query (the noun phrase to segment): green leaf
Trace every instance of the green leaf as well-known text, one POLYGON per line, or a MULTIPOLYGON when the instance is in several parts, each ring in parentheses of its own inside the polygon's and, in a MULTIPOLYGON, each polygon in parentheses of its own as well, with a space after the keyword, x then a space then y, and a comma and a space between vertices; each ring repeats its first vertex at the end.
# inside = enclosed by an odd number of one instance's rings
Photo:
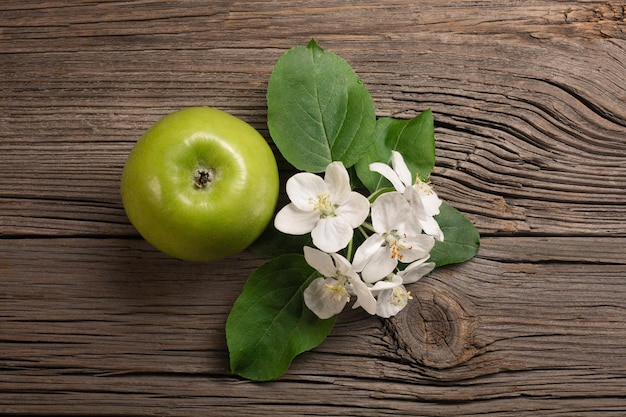
POLYGON ((383 187, 390 186, 389 182, 379 174, 370 170, 369 167, 370 163, 379 162, 389 164, 391 159, 391 149, 388 148, 385 142, 387 134, 388 125, 392 123, 396 119, 388 118, 382 118, 377 120, 376 127, 374 135, 374 139, 363 158, 356 163, 354 167, 358 178, 361 182, 371 193, 383 187))
POLYGON ((431 110, 425 110, 417 116, 408 120, 385 117, 377 120, 373 141, 365 155, 355 166, 359 178, 371 193, 383 187, 389 186, 389 182, 379 174, 369 170, 369 164, 376 162, 389 163, 391 159, 391 150, 401 153, 413 177, 417 175, 424 181, 428 178, 435 164, 435 149, 434 120, 431 110))
POLYGON ((301 171, 322 172, 332 161, 342 161, 347 168, 355 164, 363 155, 371 142, 376 120, 374 104, 371 95, 349 64, 338 56, 321 48, 312 39, 307 46, 298 46, 291 49, 279 58, 270 77, 267 92, 268 116, 268 125, 271 136, 278 149, 287 161, 301 171))
POLYGON ((241 294, 234 304, 226 324, 226 334, 232 372, 249 379, 261 381, 275 379, 284 373, 297 355, 318 346, 329 334, 335 323, 335 318, 321 320, 304 305, 303 291, 319 274, 308 265, 302 255, 289 254, 275 258, 257 269, 248 279, 241 294))
POLYGON ((438 267, 448 264, 459 263, 470 259, 475 256, 478 252, 480 244, 480 236, 477 230, 470 220, 462 213, 443 201, 440 210, 440 214, 435 217, 443 232, 444 236, 444 242, 436 241, 435 245, 431 252, 429 262, 435 262, 438 267))

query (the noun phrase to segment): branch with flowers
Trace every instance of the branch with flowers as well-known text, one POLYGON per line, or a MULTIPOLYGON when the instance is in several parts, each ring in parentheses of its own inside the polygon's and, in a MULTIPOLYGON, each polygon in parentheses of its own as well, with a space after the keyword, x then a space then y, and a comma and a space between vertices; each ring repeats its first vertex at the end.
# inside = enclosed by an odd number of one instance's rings
POLYGON ((283 374, 296 356, 319 345, 332 330, 337 316, 348 304, 382 318, 388 318, 400 313, 413 297, 407 287, 438 267, 471 259, 479 249, 479 234, 469 219, 439 198, 428 180, 435 163, 434 120, 429 109, 409 120, 386 117, 377 118, 370 93, 348 63, 338 56, 323 49, 313 39, 307 46, 293 47, 278 60, 270 77, 267 92, 269 131, 283 158, 300 171, 287 180, 286 193, 290 202, 278 211, 273 224, 254 246, 254 250, 274 257, 249 277, 227 320, 226 333, 232 372, 253 380, 272 380, 283 374))

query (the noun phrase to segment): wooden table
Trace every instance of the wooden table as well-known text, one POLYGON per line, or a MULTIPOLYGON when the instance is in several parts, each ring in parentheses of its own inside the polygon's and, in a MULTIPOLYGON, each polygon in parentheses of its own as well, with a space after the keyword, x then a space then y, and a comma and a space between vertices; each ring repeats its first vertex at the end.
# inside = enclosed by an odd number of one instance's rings
POLYGON ((15 415, 187 416, 228 415, 380 415, 617 416, 626 414, 626 27, 623 1, 230 1, 156 1, 2 0, 0 8, 0 412, 15 415), (348 60, 372 92, 379 115, 409 118, 430 107, 436 120, 437 160, 433 182, 441 197, 469 216, 482 234, 481 253, 470 262, 442 268, 410 287, 415 300, 398 317, 385 321, 355 310, 343 314, 329 338, 318 348, 297 358, 287 374, 272 383, 253 383, 230 374, 224 329, 226 318, 248 275, 267 258, 247 252, 222 262, 199 264, 177 261, 155 251, 139 237, 126 218, 119 195, 119 179, 126 156, 143 131, 164 114, 186 106, 210 105, 226 110, 256 126, 267 139, 265 89, 276 59, 291 46, 304 45, 311 39, 348 60))

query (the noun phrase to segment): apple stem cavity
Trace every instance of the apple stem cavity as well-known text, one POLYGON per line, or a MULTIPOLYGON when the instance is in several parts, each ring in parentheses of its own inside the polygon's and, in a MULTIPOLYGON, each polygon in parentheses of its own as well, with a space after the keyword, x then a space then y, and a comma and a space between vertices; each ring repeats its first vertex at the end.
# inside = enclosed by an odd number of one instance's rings
POLYGON ((214 179, 214 169, 210 168, 200 167, 195 170, 194 175, 193 182, 195 187, 200 189, 204 189, 208 187, 214 179))

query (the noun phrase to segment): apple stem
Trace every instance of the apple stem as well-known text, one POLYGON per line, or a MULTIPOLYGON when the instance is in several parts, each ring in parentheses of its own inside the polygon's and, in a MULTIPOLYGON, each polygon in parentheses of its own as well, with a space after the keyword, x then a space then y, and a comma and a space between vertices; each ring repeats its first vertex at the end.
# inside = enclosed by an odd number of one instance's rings
POLYGON ((213 169, 201 167, 202 168, 197 168, 194 174, 194 185, 198 188, 203 189, 210 185, 213 180, 214 176, 214 171, 213 169))

